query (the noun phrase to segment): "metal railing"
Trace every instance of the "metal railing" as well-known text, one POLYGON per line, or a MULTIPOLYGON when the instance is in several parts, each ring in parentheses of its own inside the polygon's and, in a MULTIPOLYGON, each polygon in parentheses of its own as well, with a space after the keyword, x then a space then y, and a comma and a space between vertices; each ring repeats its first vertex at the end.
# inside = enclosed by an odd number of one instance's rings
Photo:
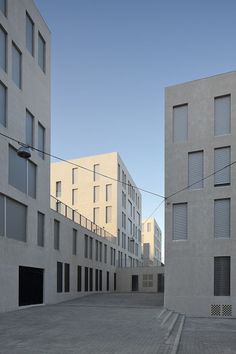
POLYGON ((116 237, 108 232, 103 228, 97 225, 87 218, 79 213, 78 212, 62 202, 58 199, 51 195, 50 198, 50 208, 62 215, 78 224, 83 227, 102 237, 103 237, 113 243, 116 243, 116 237))

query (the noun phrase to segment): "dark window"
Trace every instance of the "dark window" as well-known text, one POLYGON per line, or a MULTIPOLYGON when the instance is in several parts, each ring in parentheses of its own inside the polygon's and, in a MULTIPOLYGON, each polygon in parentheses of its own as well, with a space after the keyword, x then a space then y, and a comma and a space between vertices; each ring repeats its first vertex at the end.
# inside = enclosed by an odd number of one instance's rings
POLYGON ((65 276, 64 283, 65 292, 69 292, 70 290, 70 265, 66 263, 64 265, 65 276))
POLYGON ((230 257, 226 256, 222 256, 224 257, 214 257, 214 296, 230 296, 230 257))
POLYGON ((99 290, 102 291, 102 270, 99 270, 99 290))
POLYGON ((85 267, 84 269, 85 273, 84 284, 84 289, 86 293, 88 290, 88 267, 85 267))
POLYGON ((59 250, 60 248, 60 222, 56 220, 54 220, 54 248, 55 250, 59 250))
POLYGON ((107 277, 106 281, 107 279, 106 286, 106 290, 109 291, 109 273, 107 270, 107 277))
POLYGON ((89 291, 93 291, 93 270, 94 269, 90 268, 90 272, 89 283, 89 291))
POLYGON ((84 257, 87 258, 88 258, 88 235, 84 235, 84 257))
POLYGON ((6 56, 7 50, 7 34, 4 29, 0 26, 0 66, 5 72, 6 70, 6 62, 7 54, 6 56))
POLYGON ((94 238, 90 237, 89 242, 90 243, 89 248, 89 258, 92 259, 93 257, 93 239, 94 238))
POLYGON ((77 268, 77 291, 80 292, 81 292, 82 288, 82 268, 83 267, 79 266, 77 268))
POLYGON ((114 291, 116 291, 116 281, 117 277, 116 279, 116 273, 114 273, 114 291))
POLYGON ((75 255, 77 254, 77 230, 75 229, 73 229, 72 238, 73 236, 72 245, 72 254, 75 255))
POLYGON ((0 0, 0 9, 5 16, 8 14, 6 14, 7 10, 7 6, 6 1, 8 0, 0 0))
POLYGON ((21 53, 14 43, 12 43, 12 79, 15 83, 20 90, 22 86, 22 55, 21 53))
POLYGON ((32 56, 34 55, 34 24, 30 16, 26 12, 26 47, 32 56))
POLYGON ((6 127, 6 123, 7 117, 6 119, 7 113, 7 88, 3 85, 1 81, 0 82, 0 124, 1 124, 6 127))
POLYGON ((63 274, 63 263, 59 262, 57 262, 57 292, 60 293, 62 292, 63 274))
POLYGON ((37 237, 37 242, 38 246, 39 246, 43 247, 44 245, 44 219, 45 215, 42 213, 38 212, 38 220, 37 237))
POLYGON ((99 277, 98 273, 99 273, 98 269, 96 269, 95 272, 95 290, 98 291, 98 285, 99 279, 98 281, 99 277))
POLYGON ((44 73, 46 70, 46 43, 41 34, 39 32, 38 35, 38 64, 44 73))

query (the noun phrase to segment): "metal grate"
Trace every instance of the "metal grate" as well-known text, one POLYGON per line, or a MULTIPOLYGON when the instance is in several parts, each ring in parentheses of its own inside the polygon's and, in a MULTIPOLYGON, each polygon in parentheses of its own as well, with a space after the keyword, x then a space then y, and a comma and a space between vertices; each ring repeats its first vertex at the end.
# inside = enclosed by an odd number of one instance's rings
POLYGON ((211 316, 220 316, 221 314, 221 305, 212 304, 211 307, 211 316))
POLYGON ((222 316, 232 316, 232 305, 222 305, 222 316))

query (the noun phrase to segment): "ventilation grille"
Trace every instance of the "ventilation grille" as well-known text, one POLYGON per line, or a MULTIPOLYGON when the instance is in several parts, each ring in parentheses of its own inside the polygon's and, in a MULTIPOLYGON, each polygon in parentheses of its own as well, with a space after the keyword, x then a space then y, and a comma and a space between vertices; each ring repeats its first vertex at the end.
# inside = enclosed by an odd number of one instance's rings
POLYGON ((228 317, 232 316, 232 305, 225 305, 211 304, 211 316, 219 316, 228 317))

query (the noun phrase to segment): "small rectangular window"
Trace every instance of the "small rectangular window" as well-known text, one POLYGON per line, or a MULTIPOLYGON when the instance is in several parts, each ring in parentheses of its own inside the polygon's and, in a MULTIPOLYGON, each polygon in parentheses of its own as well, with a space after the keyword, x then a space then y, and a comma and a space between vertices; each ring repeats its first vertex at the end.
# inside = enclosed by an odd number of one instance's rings
POLYGON ((32 114, 27 110, 26 111, 26 144, 29 146, 33 147, 34 145, 34 118, 32 114))
POLYGON ((57 292, 60 293, 63 291, 63 263, 59 262, 57 262, 57 292))
POLYGON ((173 204, 173 240, 186 240, 187 238, 187 203, 181 203, 177 204, 173 204))
POLYGON ((78 201, 78 189, 72 189, 72 205, 77 205, 78 201))
POLYGON ((221 257, 214 257, 214 296, 230 296, 230 257, 228 256, 225 256, 221 257))
POLYGON ((214 178, 214 182, 215 186, 225 185, 229 185, 230 183, 230 175, 231 169, 229 165, 231 162, 231 151, 230 147, 224 147, 222 148, 216 148, 214 151, 214 171, 215 173, 214 178))
POLYGON ((32 56, 34 55, 34 23, 28 13, 26 13, 26 47, 32 56))
POLYGON ((72 184, 77 184, 78 182, 78 168, 73 168, 72 171, 72 184))
POLYGON ((150 232, 151 230, 151 223, 147 223, 147 232, 150 232))
POLYGON ((112 207, 111 206, 107 206, 106 209, 106 223, 111 223, 112 221, 112 207))
POLYGON ((7 67, 7 34, 4 29, 0 26, 0 66, 6 73, 7 67))
POLYGON ((56 220, 54 220, 54 248, 55 250, 59 250, 60 248, 60 222, 56 220))
POLYGON ((214 237, 217 238, 230 238, 230 199, 219 199, 214 201, 214 237))
POLYGON ((188 106, 189 105, 185 104, 184 105, 173 107, 173 141, 174 143, 179 142, 186 142, 188 139, 188 106))
POLYGON ((24 242, 26 242, 26 235, 27 215, 27 207, 24 205, 12 199, 8 198, 6 200, 6 236, 9 238, 24 242))
POLYGON ((7 90, 5 86, 0 82, 0 124, 6 127, 6 123, 7 119, 6 120, 7 112, 7 90))
POLYGON ((65 292, 69 292, 70 290, 70 264, 65 263, 64 266, 64 272, 65 276, 64 281, 64 286, 65 292))
POLYGON ((199 151, 195 152, 192 152, 188 154, 188 183, 189 189, 193 190, 195 189, 199 189, 203 188, 203 151, 199 151))
POLYGON ((77 291, 80 292, 82 291, 82 268, 83 267, 79 266, 77 268, 77 291))
POLYGON ((88 258, 88 235, 84 235, 84 257, 87 258, 88 258))
POLYGON ((93 169, 94 173, 93 171, 93 179, 94 181, 98 181, 99 179, 100 165, 98 164, 94 164, 93 169))
POLYGON ((75 255, 77 254, 77 230, 75 229, 73 229, 72 236, 73 240, 72 238, 72 254, 75 255))
POLYGON ((100 186, 94 186, 93 191, 93 201, 94 203, 99 202, 99 196, 100 190, 100 186))
POLYGON ((220 97, 216 97, 214 101, 214 124, 215 136, 223 135, 232 133, 231 132, 231 96, 229 95, 228 95, 220 97))
POLYGON ((41 34, 39 32, 38 35, 38 64, 39 66, 45 74, 46 68, 46 43, 41 34))
POLYGON ((39 212, 38 211, 38 215, 37 232, 37 242, 38 246, 44 247, 44 238, 45 216, 43 213, 39 212))
POLYGON ((61 196, 61 181, 56 181, 56 198, 60 198, 61 196))
POLYGON ((38 151, 39 149, 38 153, 41 158, 44 159, 45 145, 45 129, 39 122, 38 125, 38 151))
POLYGON ((0 8, 1 12, 5 15, 4 16, 8 15, 6 14, 7 10, 7 6, 6 1, 8 0, 0 0, 0 8))
POLYGON ((112 197, 112 184, 107 184, 106 187, 106 199, 107 203, 109 201, 111 201, 112 197))
POLYGON ((19 49, 18 49, 14 43, 12 43, 12 79, 19 89, 21 89, 22 85, 22 54, 19 49))
POLYGON ((99 212, 100 208, 96 207, 98 208, 93 208, 93 221, 95 224, 99 224, 99 212))

